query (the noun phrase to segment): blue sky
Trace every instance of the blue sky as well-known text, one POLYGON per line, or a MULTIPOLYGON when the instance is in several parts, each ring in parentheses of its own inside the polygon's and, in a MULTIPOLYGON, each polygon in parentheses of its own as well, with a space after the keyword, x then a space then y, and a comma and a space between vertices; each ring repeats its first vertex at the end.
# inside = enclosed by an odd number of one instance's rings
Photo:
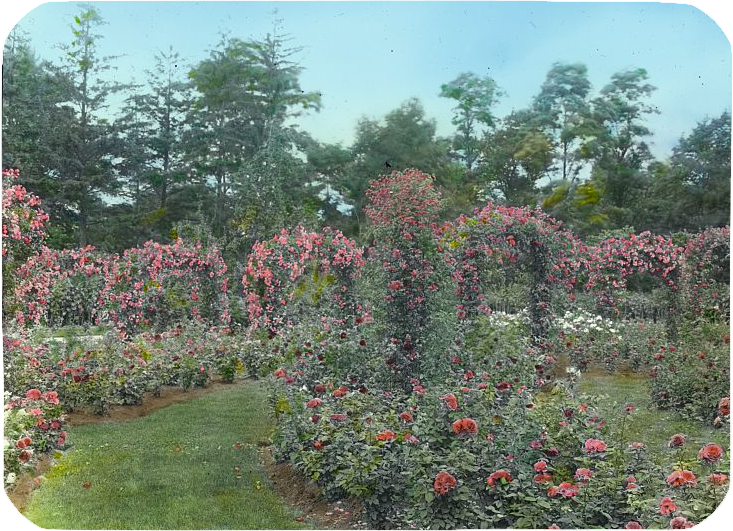
MULTIPOLYGON (((731 106, 731 47, 722 30, 698 8, 683 5, 644 3, 405 2, 318 2, 97 2, 98 7, 107 24, 102 29, 101 52, 106 55, 125 55, 117 59, 116 79, 142 81, 156 51, 173 46, 190 66, 207 56, 222 31, 239 38, 262 38, 272 27, 275 6, 286 30, 303 49, 299 57, 303 67, 302 88, 323 93, 323 111, 300 119, 301 126, 322 141, 351 143, 357 119, 362 116, 381 117, 412 95, 421 99, 428 115, 438 120, 438 134, 451 134, 451 101, 437 97, 440 85, 467 71, 491 75, 506 93, 497 108, 498 116, 527 105, 538 90, 553 61, 586 62, 594 90, 600 90, 614 72, 634 67, 646 68, 657 90, 651 101, 662 111, 650 119, 652 150, 658 157, 666 157, 679 138, 703 118, 716 116, 731 106)), ((52 59, 60 54, 54 45, 71 40, 69 24, 77 8, 76 2, 43 4, 24 16, 19 25, 28 33, 39 56, 52 59)))

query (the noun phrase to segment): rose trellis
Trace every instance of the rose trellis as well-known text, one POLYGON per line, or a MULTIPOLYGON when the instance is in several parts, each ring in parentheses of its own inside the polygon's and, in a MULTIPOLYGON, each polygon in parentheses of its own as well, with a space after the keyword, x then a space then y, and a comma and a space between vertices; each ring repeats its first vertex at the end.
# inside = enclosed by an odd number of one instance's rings
POLYGON ((296 310, 293 303, 297 297, 305 292, 309 283, 311 288, 309 306, 318 307, 325 293, 332 319, 342 324, 355 315, 357 310, 352 287, 353 280, 363 263, 363 249, 339 231, 327 227, 320 234, 299 226, 291 231, 284 229, 269 240, 255 243, 250 254, 242 281, 251 325, 255 328, 264 328, 274 334, 281 327, 288 324, 291 316, 289 312, 296 310))
POLYGON ((119 257, 115 256, 104 268, 105 283, 100 295, 100 302, 104 307, 110 321, 127 332, 133 332, 140 328, 163 327, 185 318, 203 319, 214 325, 226 326, 230 323, 227 266, 218 248, 204 248, 200 242, 190 243, 178 238, 172 245, 149 241, 139 248, 128 249, 119 257))
POLYGON ((658 284, 666 290, 668 303, 667 322, 667 332, 670 339, 674 339, 677 333, 676 318, 678 303, 679 279, 680 267, 684 258, 684 248, 675 244, 671 238, 653 234, 647 231, 637 235, 632 233, 626 237, 613 237, 605 239, 597 245, 586 248, 584 260, 585 274, 585 288, 595 295, 600 308, 615 310, 617 303, 617 293, 627 288, 629 279, 636 275, 646 275, 657 280, 658 284))
POLYGON ((445 276, 440 267, 439 252, 434 233, 436 229, 441 205, 441 196, 433 184, 434 176, 414 169, 408 169, 403 172, 395 171, 388 175, 380 176, 372 182, 366 192, 369 202, 365 211, 370 220, 375 244, 370 250, 370 258, 380 265, 384 283, 380 291, 384 296, 378 303, 382 308, 386 330, 385 360, 395 378, 407 391, 412 389, 411 380, 421 377, 429 361, 435 361, 435 355, 441 342, 438 331, 431 320, 438 312, 440 304, 440 288, 445 276))
POLYGON ((447 250, 446 257, 452 269, 452 276, 456 283, 456 292, 459 300, 457 310, 459 319, 470 323, 478 314, 492 312, 485 300, 485 295, 490 287, 486 285, 485 274, 488 270, 509 264, 517 264, 521 257, 525 258, 530 275, 529 304, 531 332, 536 346, 544 345, 552 319, 552 303, 551 282, 558 281, 572 285, 576 276, 573 271, 579 266, 574 250, 582 245, 577 238, 561 228, 561 223, 555 220, 538 208, 501 206, 490 203, 485 208, 475 211, 473 216, 461 216, 454 222, 443 226, 439 232, 441 242, 447 250))
POLYGON ((707 311, 713 311, 724 315, 729 312, 729 286, 725 283, 729 280, 730 266, 730 226, 710 228, 690 237, 687 241, 684 248, 684 261, 680 274, 680 280, 682 295, 686 308, 693 310, 697 314, 707 311))

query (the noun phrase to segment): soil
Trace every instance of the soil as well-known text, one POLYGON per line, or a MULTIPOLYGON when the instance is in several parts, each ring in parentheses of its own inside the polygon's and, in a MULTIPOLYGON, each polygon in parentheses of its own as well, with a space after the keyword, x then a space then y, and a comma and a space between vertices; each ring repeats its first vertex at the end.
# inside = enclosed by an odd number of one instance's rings
POLYGON ((314 483, 306 478, 296 470, 287 462, 276 462, 269 447, 262 447, 260 451, 261 459, 266 472, 275 491, 290 505, 296 508, 300 518, 317 529, 362 529, 366 525, 358 519, 361 509, 357 501, 348 501, 328 502, 321 493, 321 489, 314 483))
POLYGON ((33 472, 27 472, 19 476, 12 488, 6 489, 7 496, 19 512, 22 512, 27 504, 32 492, 40 483, 40 476, 45 473, 53 466, 54 462, 53 458, 49 454, 44 454, 39 460, 33 472))

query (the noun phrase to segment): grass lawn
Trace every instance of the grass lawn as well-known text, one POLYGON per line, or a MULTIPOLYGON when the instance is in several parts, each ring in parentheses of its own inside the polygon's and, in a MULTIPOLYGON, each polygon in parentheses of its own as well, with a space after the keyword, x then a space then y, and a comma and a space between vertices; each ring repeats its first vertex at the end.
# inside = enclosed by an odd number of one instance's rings
POLYGON ((580 385, 580 392, 598 396, 593 403, 599 408, 602 415, 610 419, 618 415, 626 403, 633 403, 636 407, 626 424, 625 438, 631 441, 637 441, 645 443, 652 454, 659 454, 665 450, 670 436, 677 433, 684 433, 687 437, 687 448, 695 453, 704 443, 715 442, 728 449, 730 436, 728 428, 718 429, 700 422, 685 419, 676 412, 655 409, 651 403, 647 387, 647 378, 643 376, 593 376, 583 375, 580 385))
POLYGON ((273 426, 265 402, 265 392, 260 384, 246 382, 156 411, 145 417, 124 422, 109 422, 73 427, 69 430, 69 441, 75 447, 48 472, 46 481, 33 495, 25 512, 27 519, 43 528, 92 529, 303 529, 305 525, 296 521, 292 510, 270 489, 259 458, 257 443, 267 439, 273 426))

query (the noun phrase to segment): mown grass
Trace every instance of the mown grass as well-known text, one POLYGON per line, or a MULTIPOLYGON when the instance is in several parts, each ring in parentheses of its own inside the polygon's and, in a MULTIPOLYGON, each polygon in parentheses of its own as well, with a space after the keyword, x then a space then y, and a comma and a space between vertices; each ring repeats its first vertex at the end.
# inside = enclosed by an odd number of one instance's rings
POLYGON ((272 428, 263 388, 256 383, 246 382, 192 400, 163 408, 145 417, 125 422, 110 422, 70 428, 69 440, 74 446, 47 475, 47 479, 33 496, 25 512, 27 519, 43 528, 74 529, 299 529, 306 527, 295 520, 295 515, 269 487, 259 457, 257 443, 268 438, 272 428))
POLYGON ((630 441, 644 442, 652 454, 659 454, 665 451, 670 436, 677 433, 686 434, 688 442, 687 446, 696 450, 704 444, 710 442, 716 442, 725 448, 729 447, 730 434, 727 428, 717 430, 711 425, 697 421, 686 419, 674 411, 659 410, 654 407, 649 396, 646 377, 613 375, 607 376, 592 376, 584 375, 581 380, 580 392, 598 396, 593 402, 603 416, 612 419, 621 415, 625 404, 630 403, 635 404, 635 409, 625 422, 625 438, 630 441))

